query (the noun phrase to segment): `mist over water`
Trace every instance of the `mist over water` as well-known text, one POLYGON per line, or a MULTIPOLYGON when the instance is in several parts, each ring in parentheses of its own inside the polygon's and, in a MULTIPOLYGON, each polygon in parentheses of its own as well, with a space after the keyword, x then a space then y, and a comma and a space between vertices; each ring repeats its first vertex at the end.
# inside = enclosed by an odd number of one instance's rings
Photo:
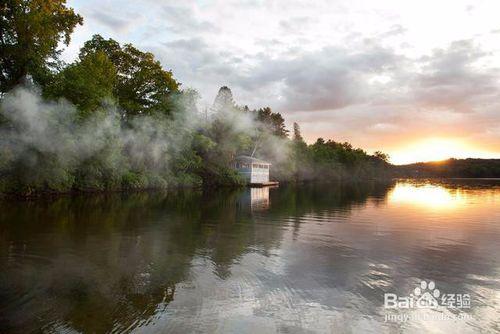
POLYGON ((449 182, 406 182, 338 184, 239 190, 239 191, 118 194, 20 202, 0 202, 0 332, 28 333, 40 329, 46 332, 215 332, 338 332, 344 330, 359 332, 458 332, 495 331, 498 325, 500 266, 497 256, 500 251, 500 180, 462 181, 449 182), (407 296, 421 280, 432 280, 442 292, 471 294, 471 309, 428 312, 463 313, 473 318, 451 322, 415 320, 404 323, 384 322, 384 292, 407 296))

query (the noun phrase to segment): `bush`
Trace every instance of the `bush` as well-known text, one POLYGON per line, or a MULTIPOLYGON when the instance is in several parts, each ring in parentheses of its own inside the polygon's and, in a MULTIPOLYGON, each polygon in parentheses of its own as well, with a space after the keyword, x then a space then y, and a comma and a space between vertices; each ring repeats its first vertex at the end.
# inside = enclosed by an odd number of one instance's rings
POLYGON ((130 172, 125 173, 122 178, 121 181, 121 187, 122 189, 131 190, 135 190, 144 189, 148 187, 148 181, 146 176, 139 173, 137 173, 129 171, 130 172))

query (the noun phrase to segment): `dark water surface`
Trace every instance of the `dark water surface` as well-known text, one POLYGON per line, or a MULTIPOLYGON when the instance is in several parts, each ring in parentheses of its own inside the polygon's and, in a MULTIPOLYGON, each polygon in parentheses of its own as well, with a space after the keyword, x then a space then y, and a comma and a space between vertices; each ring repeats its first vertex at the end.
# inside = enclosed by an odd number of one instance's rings
POLYGON ((0 333, 28 333, 32 332, 77 333, 135 332, 140 333, 307 333, 426 332, 467 333, 500 331, 500 180, 455 180, 445 181, 313 185, 207 193, 196 192, 93 195, 24 202, 6 201, 0 203, 0 333), (384 309, 384 292, 408 297, 423 280, 434 283, 441 294, 469 295, 470 307, 456 307, 384 309))

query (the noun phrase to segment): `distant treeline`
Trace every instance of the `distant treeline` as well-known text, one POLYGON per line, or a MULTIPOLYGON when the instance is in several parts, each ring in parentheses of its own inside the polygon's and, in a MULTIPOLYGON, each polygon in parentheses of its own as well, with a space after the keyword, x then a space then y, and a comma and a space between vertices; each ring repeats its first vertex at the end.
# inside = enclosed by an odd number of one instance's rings
POLYGON ((0 193, 31 195, 46 192, 94 191, 157 188, 175 186, 235 186, 243 182, 230 165, 237 154, 252 154, 273 163, 272 177, 281 181, 296 181, 317 179, 372 178, 390 175, 388 156, 380 152, 371 155, 346 143, 320 139, 310 146, 304 142, 298 124, 294 124, 293 135, 288 134, 283 116, 267 107, 254 110, 236 103, 228 86, 221 88, 212 107, 206 110, 198 110, 198 92, 181 86, 170 70, 165 70, 152 53, 142 51, 130 44, 124 44, 96 35, 84 43, 75 62, 67 64, 60 60, 60 45, 68 45, 74 28, 83 23, 82 17, 69 8, 64 0, 8 0, 0 7, 0 193))
POLYGON ((418 163, 400 166, 394 166, 393 168, 396 175, 402 177, 421 177, 425 178, 434 177, 457 178, 500 178, 500 159, 470 159, 449 159, 444 161, 434 162, 418 163))

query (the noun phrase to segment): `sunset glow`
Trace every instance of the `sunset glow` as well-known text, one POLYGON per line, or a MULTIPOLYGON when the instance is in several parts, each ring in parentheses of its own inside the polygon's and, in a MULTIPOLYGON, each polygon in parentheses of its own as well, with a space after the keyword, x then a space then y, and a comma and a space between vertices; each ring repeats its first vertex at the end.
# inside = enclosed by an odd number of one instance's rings
POLYGON ((390 203, 397 203, 407 205, 417 206, 435 210, 436 209, 442 210, 445 209, 453 209, 458 207, 464 203, 465 199, 460 192, 453 192, 443 187, 436 185, 430 185, 418 186, 410 184, 397 184, 395 188, 388 194, 390 203))
POLYGON ((463 140, 455 139, 432 138, 429 139, 407 144, 403 149, 395 151, 391 154, 391 162, 395 164, 405 164, 417 162, 440 161, 452 158, 466 158, 470 157, 479 158, 486 158, 493 155, 472 146, 463 140))

